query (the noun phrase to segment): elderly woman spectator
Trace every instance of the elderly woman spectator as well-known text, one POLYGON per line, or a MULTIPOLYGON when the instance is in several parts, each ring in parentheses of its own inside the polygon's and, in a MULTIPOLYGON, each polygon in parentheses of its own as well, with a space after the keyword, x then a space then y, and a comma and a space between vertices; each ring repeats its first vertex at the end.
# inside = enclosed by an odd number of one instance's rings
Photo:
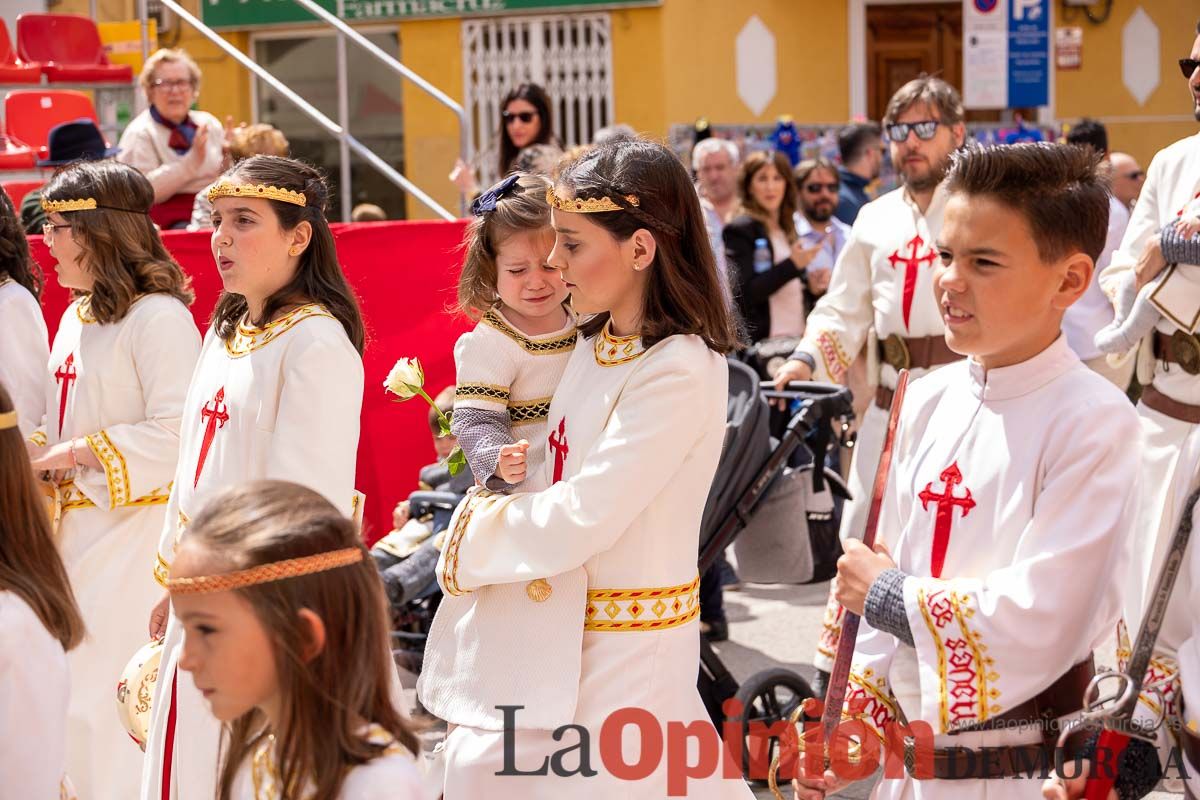
POLYGON ((740 204, 735 216, 722 231, 728 265, 737 287, 736 299, 752 343, 768 338, 802 336, 806 315, 804 296, 805 270, 824 244, 807 247, 797 234, 794 215, 797 210, 797 195, 791 164, 786 155, 777 151, 759 152, 748 155, 741 164, 738 180, 740 204))
MULTIPOLYGON (((254 155, 288 156, 290 146, 288 141, 281 131, 268 124, 261 123, 250 125, 242 124, 228 133, 228 157, 222 168, 222 172, 234 163, 254 155)), ((211 228, 212 205, 207 196, 207 192, 212 182, 197 192, 193 202, 191 220, 186 229, 192 231, 211 228)))
POLYGON ((194 194, 209 185, 223 170, 224 133, 221 123, 210 113, 190 110, 198 95, 202 73, 194 60, 181 49, 160 49, 148 58, 138 80, 149 102, 149 108, 130 121, 119 142, 120 152, 118 159, 144 173, 154 188, 154 203, 161 203, 179 194, 194 194))

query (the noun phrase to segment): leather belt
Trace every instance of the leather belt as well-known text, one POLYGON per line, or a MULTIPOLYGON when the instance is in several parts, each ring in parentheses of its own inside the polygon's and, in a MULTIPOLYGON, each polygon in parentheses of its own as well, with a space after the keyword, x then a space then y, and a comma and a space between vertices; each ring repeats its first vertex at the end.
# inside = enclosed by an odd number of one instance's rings
POLYGON ((950 350, 943 335, 910 338, 902 337, 896 334, 892 334, 879 342, 879 352, 881 361, 890 365, 898 371, 902 369, 926 369, 960 360, 963 356, 950 350))
POLYGON ((1151 409, 1175 419, 1193 424, 1200 424, 1200 406, 1192 405, 1177 401, 1169 397, 1151 385, 1144 388, 1140 401, 1151 409))
POLYGON ((876 389, 875 397, 874 401, 876 406, 885 411, 890 410, 895 390, 879 385, 876 389))
MULTIPOLYGON (((1055 765, 1055 746, 1058 730, 1050 723, 1080 710, 1085 691, 1095 671, 1093 658, 1089 655, 1088 659, 1074 666, 1038 695, 979 725, 958 729, 952 733, 1019 727, 1022 723, 1041 727, 1043 741, 1032 744, 973 748, 961 747, 938 748, 933 751, 933 778, 945 780, 982 780, 1041 774, 1055 765)), ((1082 729, 1067 739, 1068 758, 1082 748, 1088 737, 1087 732, 1082 729)), ((905 760, 910 772, 916 767, 923 767, 916 756, 914 740, 905 741, 905 760)))
POLYGON ((1187 373, 1193 375, 1200 375, 1200 341, 1197 337, 1182 330, 1176 330, 1173 334, 1169 335, 1156 330, 1153 339, 1155 357, 1169 364, 1177 364, 1187 373))

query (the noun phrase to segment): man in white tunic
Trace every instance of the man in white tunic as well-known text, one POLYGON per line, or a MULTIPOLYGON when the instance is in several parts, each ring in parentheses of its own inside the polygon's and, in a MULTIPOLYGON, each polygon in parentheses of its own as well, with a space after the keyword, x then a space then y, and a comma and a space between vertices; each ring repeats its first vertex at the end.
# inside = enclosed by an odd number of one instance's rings
MULTIPOLYGON (((1027 144, 973 152, 959 157, 948 181, 950 192, 933 286, 944 315, 948 345, 971 358, 913 382, 905 399, 884 500, 875 551, 850 540, 835 583, 835 594, 849 610, 866 615, 854 654, 846 708, 882 738, 895 720, 928 723, 935 738, 917 746, 917 769, 933 767, 933 779, 885 778, 875 790, 876 798, 1021 798, 1036 796, 1046 745, 1059 731, 1049 722, 1077 711, 1092 670, 1092 652, 1109 635, 1119 614, 1119 592, 1107 582, 1079 578, 1115 574, 1125 563, 1124 545, 1136 503, 1137 465, 1128 451, 1138 441, 1136 416, 1121 391, 1081 363, 1060 333, 1062 312, 1085 292, 1106 236, 1107 190, 1095 173, 1095 157, 1081 149, 1027 144), (948 747, 975 751, 952 760, 948 747)), ((802 776, 796 796, 810 800, 837 782, 802 776)))
POLYGON ((11 395, 18 414, 18 424, 23 435, 28 436, 40 425, 45 413, 44 374, 49 357, 48 332, 38 300, 27 288, 0 270, 0 384, 4 385, 11 395))
MULTIPOLYGON (((848 369, 866 344, 869 382, 877 393, 859 428, 848 485, 853 499, 843 508, 841 539, 860 538, 866 521, 867 499, 878 460, 898 369, 907 368, 915 375, 961 358, 944 345, 942 317, 932 295, 932 274, 937 258, 934 242, 940 231, 947 196, 942 182, 952 153, 964 143, 962 100, 954 88, 937 78, 920 78, 906 84, 891 98, 885 119, 892 160, 904 177, 905 185, 864 206, 839 257, 828 290, 809 315, 804 340, 776 377, 779 384, 793 380, 816 380, 845 383, 848 369)), ((818 671, 818 695, 840 636, 842 609, 830 599, 814 661, 818 671)))

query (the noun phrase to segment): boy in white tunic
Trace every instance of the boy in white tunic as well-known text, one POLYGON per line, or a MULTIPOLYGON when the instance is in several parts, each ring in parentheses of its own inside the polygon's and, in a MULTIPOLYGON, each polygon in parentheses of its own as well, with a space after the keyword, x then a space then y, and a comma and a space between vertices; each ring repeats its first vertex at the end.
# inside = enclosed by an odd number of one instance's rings
MULTIPOLYGON (((353 511, 355 470, 363 381, 361 355, 363 326, 356 302, 337 261, 333 238, 323 213, 327 194, 318 173, 304 164, 272 156, 257 156, 241 162, 209 192, 214 204, 212 248, 225 287, 189 387, 184 411, 179 465, 156 557, 142 567, 163 585, 187 525, 216 490, 267 477, 288 480, 315 489, 349 517, 353 511), (308 286, 323 286, 324 295, 311 296, 308 286)), ((219 727, 189 676, 175 674, 183 631, 162 600, 151 623, 152 635, 166 637, 152 711, 141 796, 147 800, 214 798, 219 727)))
MULTIPOLYGON (((1136 496, 1137 466, 1127 455, 1138 439, 1136 417, 1120 390, 1079 362, 1061 334, 1062 313, 1086 291, 1107 233, 1107 186, 1095 173, 1097 158, 1083 149, 1027 144, 970 151, 957 157, 947 184, 950 191, 933 285, 946 325, 947 344, 970 359, 913 382, 904 402, 878 536, 895 550, 849 541, 835 583, 835 595, 849 611, 865 615, 852 666, 846 709, 881 737, 895 720, 921 721, 932 727, 934 752, 917 753, 917 764, 932 765, 934 779, 885 778, 874 791, 877 798, 1022 798, 1037 794, 1042 760, 1059 729, 1050 723, 1077 710, 1092 669, 1092 652, 1111 631, 1119 613, 1120 594, 1103 577, 1120 570, 1136 496), (953 747, 972 749, 972 757, 949 758, 953 747)), ((797 779, 798 799, 818 798, 839 783, 834 773, 797 779)))
POLYGON ((27 436, 40 426, 45 412, 44 375, 49 356, 47 327, 38 300, 43 283, 41 271, 31 258, 27 241, 14 208, 6 193, 0 190, 0 383, 4 383, 13 399, 19 416, 18 423, 23 434, 27 436))
POLYGON ((163 245, 148 215, 154 193, 148 181, 132 167, 114 162, 84 162, 62 169, 42 192, 42 207, 48 213, 47 239, 60 283, 83 294, 64 312, 43 378, 46 425, 34 435, 46 446, 34 450, 32 465, 60 482, 62 520, 58 532, 61 552, 88 629, 88 639, 71 653, 72 681, 67 764, 79 791, 86 797, 120 800, 136 795, 142 755, 128 739, 114 711, 115 687, 131 654, 145 642, 143 621, 158 599, 158 591, 145 569, 145 559, 153 557, 153 541, 162 525, 179 451, 179 428, 187 382, 196 362, 200 338, 187 305, 193 300, 187 279, 163 245))
MULTIPOLYGON (((941 228, 947 198, 943 181, 951 156, 964 142, 963 107, 957 90, 938 78, 922 77, 905 84, 891 99, 884 120, 893 162, 903 177, 905 185, 864 206, 840 255, 829 288, 809 316, 804 340, 775 379, 781 387, 789 380, 816 380, 845 383, 847 371, 865 345, 868 349, 869 381, 876 394, 858 430, 848 485, 853 499, 844 506, 840 538, 862 538, 874 472, 879 458, 898 369, 907 368, 916 376, 961 357, 945 346, 941 313, 932 297, 932 275, 937 259, 935 242, 941 228)), ((843 610, 830 598, 813 663, 818 669, 817 694, 823 694, 824 673, 830 669, 840 633, 843 610)))

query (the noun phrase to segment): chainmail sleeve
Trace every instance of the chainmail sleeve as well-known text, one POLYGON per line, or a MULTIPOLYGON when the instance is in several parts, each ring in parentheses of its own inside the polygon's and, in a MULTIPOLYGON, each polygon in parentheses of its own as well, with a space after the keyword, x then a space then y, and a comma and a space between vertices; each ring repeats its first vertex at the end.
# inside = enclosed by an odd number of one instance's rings
POLYGON ((1200 264, 1200 236, 1186 237, 1178 233, 1174 224, 1168 224, 1162 228, 1160 243, 1164 259, 1168 263, 1200 264))
POLYGON ((465 455, 475 479, 492 491, 509 491, 514 486, 502 480, 496 473, 501 448, 516 441, 510 431, 508 413, 467 407, 455 409, 451 422, 451 429, 465 455))
POLYGON ((864 617, 873 628, 890 633, 910 646, 915 644, 905 608, 904 595, 904 582, 906 575, 901 569, 885 569, 870 586, 865 600, 864 617))

